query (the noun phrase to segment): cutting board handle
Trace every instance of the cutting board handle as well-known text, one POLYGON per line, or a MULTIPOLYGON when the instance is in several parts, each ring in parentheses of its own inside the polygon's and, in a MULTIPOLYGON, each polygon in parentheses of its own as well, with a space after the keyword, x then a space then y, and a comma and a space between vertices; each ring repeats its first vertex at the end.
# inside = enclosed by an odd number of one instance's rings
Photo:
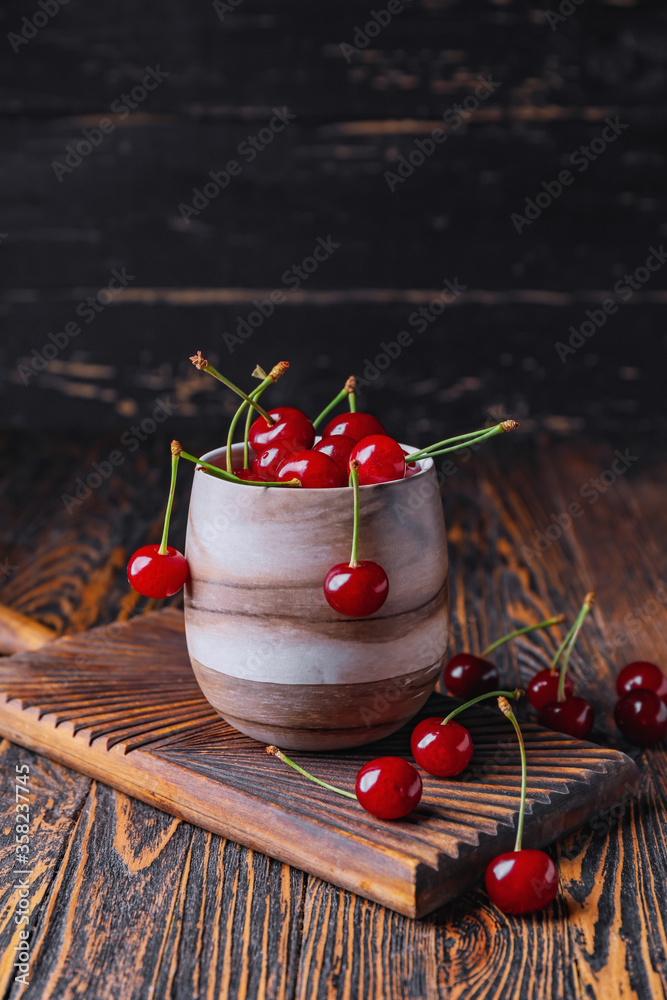
POLYGON ((10 654, 38 649, 55 638, 56 634, 53 630, 4 605, 0 604, 0 654, 10 654))

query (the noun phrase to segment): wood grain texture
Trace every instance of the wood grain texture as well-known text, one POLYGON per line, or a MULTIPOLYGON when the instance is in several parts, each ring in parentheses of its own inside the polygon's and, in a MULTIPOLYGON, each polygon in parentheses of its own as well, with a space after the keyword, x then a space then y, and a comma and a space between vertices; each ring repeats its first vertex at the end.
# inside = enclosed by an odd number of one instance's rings
MULTIPOLYGON (((423 916, 477 881, 491 857, 512 847, 519 803, 520 772, 518 750, 508 738, 506 720, 486 709, 472 710, 467 721, 476 746, 469 773, 462 780, 442 781, 425 776, 421 806, 406 820, 390 824, 378 821, 334 793, 311 785, 265 753, 265 748, 220 721, 199 691, 188 665, 181 612, 170 610, 145 615, 119 628, 111 638, 96 630, 84 636, 62 638, 39 651, 18 655, 0 665, 0 732, 185 819, 298 866, 411 916, 423 916)), ((635 782, 636 766, 626 756, 525 724, 529 778, 525 845, 544 846, 618 802, 619 791, 635 782)), ((294 759, 317 775, 349 791, 361 764, 383 754, 409 756, 411 725, 369 747, 322 756, 298 752, 294 759)), ((453 702, 435 698, 417 716, 444 715, 453 702)))

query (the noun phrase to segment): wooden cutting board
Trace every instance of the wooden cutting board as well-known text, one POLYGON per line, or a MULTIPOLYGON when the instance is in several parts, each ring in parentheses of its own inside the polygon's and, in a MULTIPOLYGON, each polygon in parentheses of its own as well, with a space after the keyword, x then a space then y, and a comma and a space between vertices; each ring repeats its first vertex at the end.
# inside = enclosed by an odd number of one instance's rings
MULTIPOLYGON (((519 802, 520 764, 517 744, 509 723, 494 709, 471 710, 465 717, 477 748, 466 774, 449 782, 425 775, 421 806, 406 820, 392 823, 375 820, 354 802, 311 784, 266 753, 264 746, 238 733, 219 718, 202 696, 189 666, 181 611, 169 609, 79 635, 59 639, 35 651, 18 654, 0 662, 0 733, 11 739, 194 824, 258 850, 412 917, 423 916, 479 880, 492 856, 512 848, 519 802)), ((528 761, 528 804, 523 846, 541 847, 573 830, 632 791, 637 779, 636 765, 624 754, 524 724, 528 761)), ((331 754, 292 752, 291 757, 316 775, 351 791, 360 764, 387 753, 408 756, 411 725, 393 736, 361 749, 331 754)), ((435 695, 420 715, 445 714, 449 700, 435 695)))

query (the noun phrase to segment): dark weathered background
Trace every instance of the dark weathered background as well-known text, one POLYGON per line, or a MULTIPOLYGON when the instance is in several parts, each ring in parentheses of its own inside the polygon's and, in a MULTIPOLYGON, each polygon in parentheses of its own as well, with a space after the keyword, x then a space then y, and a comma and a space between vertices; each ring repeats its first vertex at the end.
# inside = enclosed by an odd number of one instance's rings
POLYGON ((657 273, 575 354, 561 362, 553 344, 567 339, 622 275, 639 267, 665 234, 664 144, 667 13, 662 3, 585 0, 557 21, 558 3, 409 1, 369 45, 347 61, 339 43, 350 43, 379 3, 243 0, 220 17, 211 3, 70 0, 15 54, 9 36, 40 8, 14 0, 0 13, 4 51, 0 73, 1 280, 0 419, 3 426, 125 430, 152 411, 157 398, 171 398, 195 445, 218 436, 231 399, 188 365, 187 355, 200 347, 239 380, 247 380, 254 364, 290 359, 294 370, 273 398, 297 399, 312 410, 407 325, 408 315, 456 277, 467 289, 368 390, 364 403, 413 440, 479 425, 492 412, 512 413, 523 420, 523 432, 594 433, 613 441, 664 431, 663 383, 667 268, 657 273), (330 234, 341 247, 232 354, 222 341, 252 309, 252 300, 281 285, 281 276, 330 234), (25 386, 19 366, 76 316, 77 304, 108 284, 114 267, 135 278, 65 349, 25 386), (475 90, 480 73, 499 86, 393 194, 383 175, 475 90), (128 117, 110 115, 116 128, 80 164, 59 179, 51 166, 143 78, 147 66, 170 74, 128 117), (178 207, 234 156, 244 170, 196 217, 184 222, 178 207), (575 182, 518 235, 510 217, 568 166, 575 182), (236 152, 240 142, 267 125, 276 106, 297 116, 250 164, 236 152), (571 153, 600 135, 608 115, 629 126, 582 174, 568 162, 571 153))

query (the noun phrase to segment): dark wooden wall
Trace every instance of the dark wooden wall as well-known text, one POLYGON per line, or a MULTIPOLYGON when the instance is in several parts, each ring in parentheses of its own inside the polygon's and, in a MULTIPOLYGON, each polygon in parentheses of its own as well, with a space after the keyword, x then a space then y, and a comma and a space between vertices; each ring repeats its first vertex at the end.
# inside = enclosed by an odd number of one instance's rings
POLYGON ((349 62, 341 49, 385 2, 236 0, 221 19, 212 4, 170 0, 70 0, 24 45, 11 37, 40 7, 10 0, 1 16, 0 221, 0 420, 6 428, 59 426, 124 432, 166 398, 178 405, 174 427, 183 422, 194 437, 218 434, 232 400, 187 364, 187 355, 200 347, 232 376, 247 381, 254 364, 290 359, 295 369, 274 398, 296 398, 312 409, 405 329, 414 333, 414 343, 368 389, 364 403, 416 440, 482 423, 492 412, 518 415, 526 432, 594 433, 615 439, 664 431, 666 266, 655 273, 564 363, 554 347, 610 294, 617 279, 639 267, 666 236, 664 150, 667 13, 663 3, 585 0, 556 22, 559 5, 471 0, 412 0, 349 62), (281 276, 330 236, 340 245, 248 340, 229 351, 223 340, 252 309, 252 300, 284 286, 281 276), (77 306, 125 268, 133 280, 64 348, 43 372, 22 379, 20 366, 77 316, 77 306), (450 128, 445 143, 392 192, 384 176, 478 87, 480 75, 497 85, 459 128, 450 128), (200 214, 185 221, 178 207, 233 157, 243 168, 200 214), (575 179, 534 222, 517 232, 510 217, 568 167, 575 179), (468 287, 423 333, 407 325, 410 313, 438 295, 446 278, 468 287), (51 166, 105 118, 114 129, 68 174, 51 166), (277 107, 295 118, 250 163, 238 144, 267 126, 277 107), (607 117, 626 127, 583 172, 570 163, 570 154, 601 136, 607 117), (128 116, 115 104, 144 78, 148 66, 169 74, 128 116))

